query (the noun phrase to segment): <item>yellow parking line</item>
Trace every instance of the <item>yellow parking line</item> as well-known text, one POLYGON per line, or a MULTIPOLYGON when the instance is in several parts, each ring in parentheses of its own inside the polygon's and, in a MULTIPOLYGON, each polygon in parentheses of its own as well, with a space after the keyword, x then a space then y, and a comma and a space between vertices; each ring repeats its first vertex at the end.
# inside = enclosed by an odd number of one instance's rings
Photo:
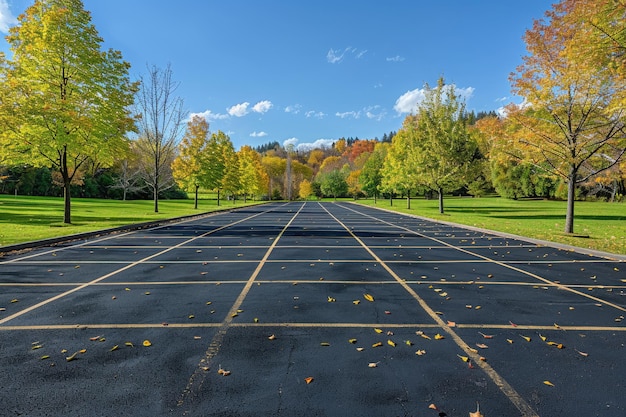
MULTIPOLYGON (((425 311, 439 326, 444 331, 445 331, 465 354, 471 358, 476 365, 480 367, 521 413, 522 417, 540 417, 522 396, 485 361, 481 361, 479 355, 473 352, 468 345, 448 324, 444 322, 428 304, 382 260, 357 236, 352 232, 350 228, 343 223, 325 208, 320 204, 322 208, 363 246, 377 262, 379 262, 396 280, 420 305, 425 311)), ((357 211, 351 210, 357 213, 357 211)))

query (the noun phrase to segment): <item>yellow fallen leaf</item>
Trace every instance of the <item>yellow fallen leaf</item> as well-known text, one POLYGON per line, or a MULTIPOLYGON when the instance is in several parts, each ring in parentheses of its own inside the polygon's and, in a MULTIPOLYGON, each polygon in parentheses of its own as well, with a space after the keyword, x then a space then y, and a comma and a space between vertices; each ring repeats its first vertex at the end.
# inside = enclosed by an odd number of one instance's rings
POLYGON ((482 413, 480 413, 479 406, 478 402, 477 404, 477 408, 476 412, 471 412, 469 413, 469 417, 484 417, 482 413))
POLYGON ((144 347, 148 347, 152 346, 152 343, 148 340, 144 340, 142 344, 143 344, 144 347))
POLYGON ((378 342, 376 343, 375 343, 371 346, 374 348, 382 346, 382 342, 378 342))
POLYGON ((393 341, 389 339, 387 342, 388 345, 394 347, 396 347, 396 343, 393 341))
POLYGON ((539 335, 540 339, 545 342, 547 339, 547 337, 543 336, 540 334, 539 335))
POLYGON ((228 376, 232 373, 230 371, 222 369, 221 366, 220 366, 217 372, 219 374, 223 376, 228 376))
POLYGON ((90 341, 95 341, 99 340, 101 336, 97 336, 89 338, 90 341))
POLYGON ((193 315, 189 315, 188 318, 190 319, 194 319, 195 317, 195 315, 191 314, 193 315))
POLYGON ((33 345, 31 348, 31 350, 35 350, 40 349, 44 346, 40 344, 35 344, 37 345, 33 345))
POLYGON ((506 339, 509 344, 513 344, 515 342, 511 339, 506 339))
POLYGON ((362 347, 358 347, 355 349, 359 352, 361 352, 365 349, 362 347))
POLYGON ((411 346, 414 344, 409 340, 406 340, 405 343, 406 345, 411 346))
POLYGON ((469 362, 469 357, 465 356, 462 356, 457 354, 457 355, 461 360, 465 362, 469 362))
POLYGON ((73 354, 67 357, 66 356, 66 361, 68 362, 72 361, 76 359, 76 356, 79 352, 78 351, 73 354))
POLYGON ((543 381, 543 385, 544 384, 548 386, 554 387, 555 385, 548 380, 544 380, 546 381, 543 381))
POLYGON ((355 300, 354 299, 353 304, 356 305, 360 304, 360 300, 355 300))
POLYGON ((430 404, 428 408, 431 409, 438 411, 439 410, 437 406, 434 404, 430 404))
POLYGON ((364 298, 368 301, 372 302, 374 301, 374 297, 372 295, 368 294, 364 294, 364 298))
POLYGON ((119 345, 114 345, 110 350, 110 351, 114 351, 118 349, 119 347, 119 345))
POLYGON ((273 334, 269 336, 268 339, 271 340, 275 340, 276 338, 277 337, 273 334))
POLYGON ((50 358, 50 356, 48 355, 44 355, 40 357, 40 360, 45 360, 50 358))
POLYGON ((327 299, 328 302, 336 302, 336 299, 332 297, 328 296, 327 299))
POLYGON ((259 323, 259 319, 257 318, 255 318, 253 319, 254 323, 259 323))
POLYGON ((134 347, 133 343, 131 342, 125 342, 125 344, 124 342, 125 346, 130 347, 134 347))
POLYGON ((9 302, 12 303, 16 303, 20 301, 17 299, 13 299, 9 302))
POLYGON ((377 362, 372 362, 368 364, 368 367, 371 368, 376 368, 378 364, 377 362))
POLYGON ((321 342, 320 345, 326 347, 330 346, 330 343, 328 342, 321 342))
POLYGON ((313 382, 314 378, 312 377, 308 377, 303 380, 307 383, 305 384, 311 384, 309 383, 313 382))
POLYGON ((521 335, 519 336, 521 337, 528 342, 532 341, 531 340, 531 338, 527 336, 521 335))
POLYGON ((378 328, 374 328, 374 330, 375 332, 380 334, 381 332, 382 334, 383 330, 378 328))
POLYGON ((421 356, 425 355, 426 353, 426 351, 424 350, 417 350, 416 353, 416 355, 421 356))
POLYGON ((349 339, 348 342, 352 344, 355 344, 357 341, 357 339, 349 339))
POLYGON ((426 339, 431 340, 431 338, 427 335, 423 333, 420 334, 421 337, 426 339))
POLYGON ((86 353, 86 349, 82 349, 78 351, 80 352, 78 353, 82 354, 86 353))
POLYGON ((438 332, 434 337, 435 340, 441 340, 445 338, 446 337, 440 334, 438 332))

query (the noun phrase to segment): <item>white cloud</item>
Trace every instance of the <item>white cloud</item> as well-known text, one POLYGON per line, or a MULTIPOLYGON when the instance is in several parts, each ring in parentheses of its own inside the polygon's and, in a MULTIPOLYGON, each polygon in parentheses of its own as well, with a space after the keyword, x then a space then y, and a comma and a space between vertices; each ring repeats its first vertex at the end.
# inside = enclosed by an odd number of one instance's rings
POLYGON ((328 148, 332 147, 333 143, 335 143, 335 139, 319 139, 313 142, 306 143, 302 143, 298 144, 298 139, 294 137, 286 140, 283 143, 283 147, 292 146, 299 151, 306 151, 314 149, 319 149, 328 148))
POLYGON ((252 108, 253 111, 259 113, 265 113, 270 110, 273 106, 272 102, 268 100, 264 100, 255 104, 252 108))
POLYGON ((386 112, 378 105, 374 105, 376 106, 371 106, 364 109, 367 118, 370 119, 378 121, 382 120, 386 115, 386 112))
POLYGON ((197 116, 205 118, 205 120, 210 121, 228 119, 230 115, 224 114, 214 113, 210 110, 206 110, 206 111, 199 113, 190 113, 189 118, 190 121, 194 116, 197 116))
POLYGON ((343 118, 341 119, 352 117, 350 118, 358 119, 360 116, 360 111, 354 112, 356 111, 349 111, 347 112, 341 112, 343 113, 337 112, 335 115, 338 117, 343 118))
POLYGON ((255 131, 250 134, 251 137, 264 137, 268 135, 266 132, 260 131, 262 132, 257 132, 255 131))
POLYGON ((336 50, 331 48, 327 53, 326 58, 328 62, 334 64, 343 61, 344 57, 348 54, 354 55, 355 58, 358 59, 362 58, 367 52, 367 50, 358 51, 357 48, 348 47, 343 50, 337 49, 336 50))
POLYGON ((237 104, 227 109, 229 115, 237 117, 241 117, 246 115, 249 111, 248 112, 248 107, 250 104, 249 102, 245 102, 243 103, 237 104))
POLYGON ((319 119, 323 119, 326 115, 326 114, 322 112, 312 111, 307 111, 304 115, 308 118, 314 117, 319 119))
POLYGON ((398 55, 397 55, 393 57, 387 57, 386 60, 388 62, 401 62, 405 60, 405 58, 398 55))
POLYGON ((15 16, 11 12, 9 8, 7 0, 0 0, 0 32, 8 33, 10 26, 16 25, 18 22, 15 16))
MULTIPOLYGON (((398 98, 394 106, 394 110, 399 113, 415 113, 417 110, 419 105, 423 100, 425 96, 425 88, 409 90, 398 98)), ((473 87, 461 88, 456 87, 454 84, 446 84, 443 89, 454 87, 456 95, 461 97, 465 101, 469 100, 475 90, 473 87)))
POLYGON ((498 98, 495 100, 493 101, 498 102, 503 102, 509 99, 509 97, 505 97, 507 96, 499 98, 498 98))
POLYGON ((299 104, 294 104, 296 105, 292 105, 285 107, 284 111, 287 113, 289 113, 298 114, 302 108, 303 107, 299 104))

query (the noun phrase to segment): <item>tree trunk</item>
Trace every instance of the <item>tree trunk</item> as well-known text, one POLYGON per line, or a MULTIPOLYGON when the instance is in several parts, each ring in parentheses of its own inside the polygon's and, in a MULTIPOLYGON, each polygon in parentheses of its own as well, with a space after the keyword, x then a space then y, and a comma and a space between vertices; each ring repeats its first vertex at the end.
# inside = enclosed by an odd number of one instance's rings
POLYGON ((64 224, 71 224, 71 189, 70 191, 71 184, 71 180, 67 166, 67 151, 65 145, 63 152, 61 156, 61 160, 60 169, 63 181, 64 199, 64 224))
POLYGON ((199 187, 197 184, 195 187, 195 188, 194 209, 197 210, 198 208, 198 193, 199 187))
POLYGON ((443 190, 440 186, 440 188, 438 188, 438 192, 439 208, 439 212, 440 214, 444 214, 444 209, 443 194, 443 190))
POLYGON ((217 192, 217 205, 219 208, 220 204, 220 189, 218 189, 217 192))
POLYGON ((377 202, 377 195, 378 194, 374 193, 374 202, 375 206, 377 202))
POLYGON ((410 211, 411 207, 410 192, 410 191, 411 190, 407 191, 407 209, 409 209, 410 211))
POLYGON ((574 206, 576 187, 576 178, 577 170, 571 166, 570 171, 568 178, 568 188, 567 205, 565 225, 564 233, 574 233, 574 206))
POLYGON ((154 204, 154 212, 157 213, 158 213, 159 209, 158 208, 158 188, 155 186, 153 194, 154 204))
POLYGON ((390 195, 390 207, 394 206, 393 205, 393 197, 391 193, 390 195))

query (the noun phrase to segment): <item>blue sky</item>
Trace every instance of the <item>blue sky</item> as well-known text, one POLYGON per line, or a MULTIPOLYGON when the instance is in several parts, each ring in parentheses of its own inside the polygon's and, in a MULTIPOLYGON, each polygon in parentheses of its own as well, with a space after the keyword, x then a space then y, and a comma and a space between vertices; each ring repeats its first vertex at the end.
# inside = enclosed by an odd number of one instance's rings
MULTIPOLYGON (((283 143, 287 140, 298 145, 329 142, 340 137, 374 138, 399 129, 404 118, 417 105, 425 82, 434 86, 441 75, 464 96, 469 110, 491 111, 519 98, 511 97, 509 77, 526 53, 522 37, 525 31, 551 7, 552 0, 509 1, 505 0, 357 0, 282 0, 83 0, 106 47, 121 50, 124 59, 131 63, 131 76, 146 75, 148 65, 171 66, 174 79, 181 83, 177 91, 190 114, 204 114, 209 121, 211 130, 228 132, 236 148, 246 144, 254 146, 273 141, 283 143)), ((34 1, 18 0, 0 0, 0 51, 9 52, 3 36, 16 19, 34 1)))

